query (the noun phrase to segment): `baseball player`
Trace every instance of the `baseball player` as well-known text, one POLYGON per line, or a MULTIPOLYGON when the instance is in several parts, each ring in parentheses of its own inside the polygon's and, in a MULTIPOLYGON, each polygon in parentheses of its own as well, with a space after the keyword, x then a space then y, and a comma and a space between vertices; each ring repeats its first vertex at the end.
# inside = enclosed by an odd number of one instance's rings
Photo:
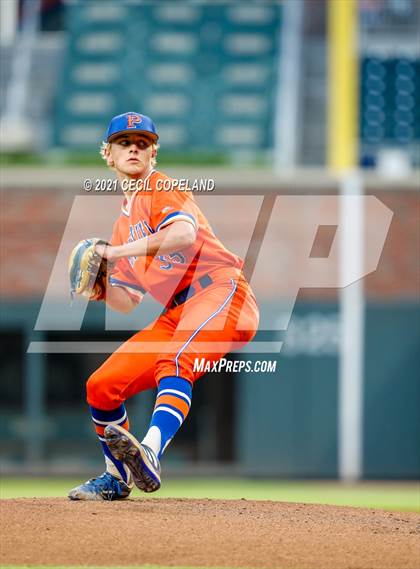
MULTIPOLYGON (((95 255, 106 260, 112 267, 101 288, 96 281, 90 299, 103 300, 113 309, 127 313, 134 309, 147 292, 164 306, 161 315, 147 327, 133 335, 95 371, 87 382, 87 399, 96 431, 105 457, 106 472, 71 490, 68 497, 73 500, 114 500, 127 498, 134 485, 146 493, 158 490, 161 484, 160 462, 162 455, 187 416, 191 405, 193 385, 203 373, 194 371, 194 359, 215 362, 234 348, 244 345, 254 337, 258 326, 258 309, 254 295, 242 272, 243 261, 229 250, 218 240, 190 191, 180 191, 175 181, 155 169, 159 135, 150 117, 134 112, 128 112, 112 118, 101 152, 109 167, 115 171, 124 194, 120 215, 115 223, 110 245, 97 240, 93 247, 95 255), (140 443, 130 431, 124 401, 139 392, 157 387, 156 401, 147 433, 140 443)), ((81 253, 72 256, 72 264, 79 262, 81 253)))

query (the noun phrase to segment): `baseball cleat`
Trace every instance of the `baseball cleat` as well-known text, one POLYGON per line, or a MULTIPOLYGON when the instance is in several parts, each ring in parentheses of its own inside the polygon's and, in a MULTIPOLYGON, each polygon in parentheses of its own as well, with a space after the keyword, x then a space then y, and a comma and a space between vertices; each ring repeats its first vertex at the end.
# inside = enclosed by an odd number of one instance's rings
POLYGON ((104 435, 107 444, 114 457, 127 465, 132 475, 135 485, 141 490, 148 493, 156 491, 161 487, 160 471, 160 463, 154 452, 147 446, 141 443, 130 433, 122 427, 115 425, 108 425, 105 429, 104 435))
POLYGON ((106 472, 97 478, 93 478, 71 490, 67 496, 72 500, 81 500, 85 501, 94 500, 104 500, 108 501, 125 499, 129 496, 131 489, 126 483, 107 472, 106 472))

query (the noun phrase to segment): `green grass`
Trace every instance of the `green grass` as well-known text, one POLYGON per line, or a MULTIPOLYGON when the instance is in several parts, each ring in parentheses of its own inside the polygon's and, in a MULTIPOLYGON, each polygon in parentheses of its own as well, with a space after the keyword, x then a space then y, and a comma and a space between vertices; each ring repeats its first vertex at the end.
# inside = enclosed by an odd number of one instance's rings
MULTIPOLYGON (((0 162, 2 167, 13 166, 41 166, 45 167, 52 166, 104 166, 103 160, 99 154, 99 150, 100 142, 98 141, 98 149, 83 151, 80 152, 61 149, 40 154, 20 152, 12 153, 2 153, 0 157, 0 162)), ((215 152, 169 152, 162 150, 159 153, 159 166, 165 166, 187 165, 214 166, 225 166, 230 164, 231 160, 225 153, 215 152)), ((256 159, 254 165, 259 164, 256 159)))
MULTIPOLYGON (((269 500, 289 502, 315 503, 385 509, 390 510, 420 512, 420 485, 415 483, 391 482, 366 482, 350 485, 333 482, 297 482, 231 479, 174 479, 165 481, 160 491, 150 496, 135 490, 131 496, 146 498, 195 498, 269 500)), ((69 489, 80 483, 82 479, 44 478, 3 478, 0 482, 0 498, 37 497, 65 497, 69 489)))

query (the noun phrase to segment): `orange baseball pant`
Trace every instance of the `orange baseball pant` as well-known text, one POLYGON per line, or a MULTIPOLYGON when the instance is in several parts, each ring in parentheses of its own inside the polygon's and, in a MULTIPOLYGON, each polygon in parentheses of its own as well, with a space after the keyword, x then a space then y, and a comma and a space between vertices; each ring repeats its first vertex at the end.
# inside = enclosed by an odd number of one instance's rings
POLYGON ((255 297, 248 283, 242 278, 217 277, 211 285, 197 293, 184 303, 168 310, 143 330, 138 332, 122 345, 92 374, 87 383, 87 400, 90 406, 103 410, 111 410, 116 408, 129 398, 139 392, 156 387, 162 378, 170 376, 179 376, 193 383, 206 372, 194 370, 194 360, 217 361, 229 352, 246 344, 254 337, 258 326, 259 314, 255 297))

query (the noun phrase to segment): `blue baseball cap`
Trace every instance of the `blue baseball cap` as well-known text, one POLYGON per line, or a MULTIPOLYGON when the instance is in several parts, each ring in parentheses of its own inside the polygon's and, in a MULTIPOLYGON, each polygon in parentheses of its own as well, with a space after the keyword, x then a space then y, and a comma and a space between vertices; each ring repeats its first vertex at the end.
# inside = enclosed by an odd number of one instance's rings
POLYGON ((147 116, 134 112, 127 112, 113 117, 109 125, 106 136, 106 141, 109 142, 116 135, 135 132, 138 133, 142 133, 146 134, 156 142, 159 138, 153 121, 147 116))

